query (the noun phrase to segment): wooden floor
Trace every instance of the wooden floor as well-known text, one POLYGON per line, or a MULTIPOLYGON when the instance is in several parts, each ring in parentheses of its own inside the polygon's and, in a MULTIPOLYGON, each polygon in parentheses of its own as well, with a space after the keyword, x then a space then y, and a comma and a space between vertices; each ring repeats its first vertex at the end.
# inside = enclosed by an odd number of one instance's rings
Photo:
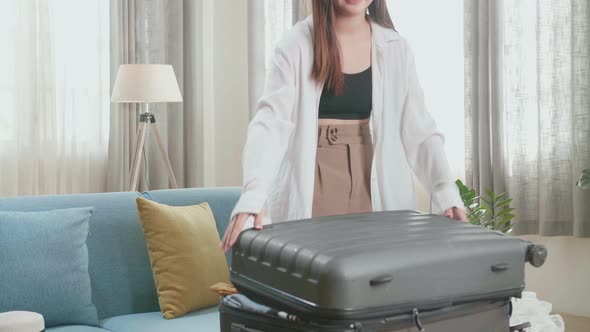
POLYGON ((565 322, 565 332, 590 332, 590 317, 574 316, 565 314, 561 314, 565 322))

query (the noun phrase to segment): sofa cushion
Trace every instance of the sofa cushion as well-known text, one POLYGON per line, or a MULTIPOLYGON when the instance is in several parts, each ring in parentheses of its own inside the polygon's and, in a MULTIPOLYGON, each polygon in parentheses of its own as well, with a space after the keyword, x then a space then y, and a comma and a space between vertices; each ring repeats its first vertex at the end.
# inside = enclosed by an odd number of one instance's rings
MULTIPOLYGON (((141 193, 144 197, 163 204, 178 206, 192 205, 204 202, 208 203, 214 215, 218 232, 222 237, 228 225, 231 213, 241 193, 241 188, 235 187, 217 187, 215 188, 202 188, 172 189, 158 190, 141 193)), ((228 263, 231 261, 231 255, 229 251, 225 256, 228 263)))
POLYGON ((130 332, 134 331, 151 332, 173 331, 176 332, 216 332, 220 331, 219 316, 217 306, 189 313, 181 317, 171 320, 167 320, 163 318, 161 312, 155 312, 136 314, 121 316, 105 319, 99 325, 113 332, 130 332))
POLYGON ((109 330, 102 328, 98 327, 94 327, 79 325, 70 325, 66 326, 60 326, 52 328, 47 329, 44 331, 49 332, 109 332, 109 330))
POLYGON ((192 311, 218 304, 219 297, 208 288, 219 282, 229 282, 229 273, 224 254, 218 245, 220 240, 213 215, 207 203, 177 207, 161 204, 138 196, 137 205, 141 223, 148 249, 160 305, 160 309, 165 318, 170 319, 178 317, 192 311))
POLYGON ((37 212, 16 212, 0 211, 0 260, 2 266, 0 270, 0 311, 33 311, 43 315, 46 327, 71 324, 97 325, 98 321, 96 308, 92 303, 90 277, 88 271, 88 252, 86 241, 88 236, 89 220, 94 208, 87 207, 37 212))
MULTIPOLYGON (((145 241, 141 229, 135 203, 138 192, 115 192, 110 193, 38 196, 0 197, 0 211, 41 211, 77 207, 94 206, 95 210, 91 218, 89 234, 87 241, 89 257, 89 269, 92 287, 92 297, 98 312, 99 319, 141 312, 153 312, 159 310, 158 300, 145 241)), ((240 194, 240 188, 200 188, 194 189, 159 190, 143 194, 155 201, 170 205, 188 205, 208 202, 215 217, 219 233, 223 234, 227 226, 229 216, 240 194)))
MULTIPOLYGON (((89 269, 92 288, 92 299, 98 311, 99 319, 133 313, 158 311, 159 307, 147 250, 139 222, 135 201, 139 194, 135 192, 117 192, 111 193, 39 196, 0 198, 0 211, 41 211, 77 207, 94 206, 95 210, 90 220, 89 236, 87 240, 89 259, 89 269)), ((43 299, 39 294, 39 300, 43 299)))

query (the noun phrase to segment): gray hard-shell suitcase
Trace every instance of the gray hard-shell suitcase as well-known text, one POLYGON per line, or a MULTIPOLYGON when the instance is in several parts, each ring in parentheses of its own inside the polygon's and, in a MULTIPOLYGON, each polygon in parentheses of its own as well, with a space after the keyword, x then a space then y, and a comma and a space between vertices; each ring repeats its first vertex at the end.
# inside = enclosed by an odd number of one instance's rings
POLYGON ((544 247, 482 227, 455 221, 439 216, 422 214, 414 211, 393 211, 319 218, 268 225, 261 231, 249 230, 242 233, 232 251, 231 281, 243 293, 261 303, 297 315, 307 322, 359 321, 382 320, 388 317, 408 315, 418 321, 427 314, 472 303, 505 301, 513 296, 519 297, 524 287, 524 262, 529 261, 536 266, 542 265, 546 256, 544 247))

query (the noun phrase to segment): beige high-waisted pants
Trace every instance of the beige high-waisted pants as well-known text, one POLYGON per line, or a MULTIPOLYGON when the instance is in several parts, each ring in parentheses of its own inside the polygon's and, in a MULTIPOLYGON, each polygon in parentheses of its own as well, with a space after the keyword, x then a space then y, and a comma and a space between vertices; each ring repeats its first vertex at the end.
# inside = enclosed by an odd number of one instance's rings
POLYGON ((369 125, 367 121, 350 124, 345 123, 341 120, 327 120, 321 119, 318 130, 319 136, 316 155, 315 182, 312 215, 314 217, 368 212, 372 211, 370 188, 370 178, 373 149, 369 125))

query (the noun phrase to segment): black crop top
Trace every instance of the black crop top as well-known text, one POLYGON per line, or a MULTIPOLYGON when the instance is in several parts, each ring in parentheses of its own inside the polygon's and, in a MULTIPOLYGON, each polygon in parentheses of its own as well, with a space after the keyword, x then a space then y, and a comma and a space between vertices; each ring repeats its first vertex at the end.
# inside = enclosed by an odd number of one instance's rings
POLYGON ((371 113, 372 107, 372 75, 371 66, 362 72, 353 74, 344 74, 344 87, 342 95, 335 95, 333 91, 327 87, 323 88, 319 106, 319 118, 340 119, 350 120, 353 119, 368 119, 371 113))

